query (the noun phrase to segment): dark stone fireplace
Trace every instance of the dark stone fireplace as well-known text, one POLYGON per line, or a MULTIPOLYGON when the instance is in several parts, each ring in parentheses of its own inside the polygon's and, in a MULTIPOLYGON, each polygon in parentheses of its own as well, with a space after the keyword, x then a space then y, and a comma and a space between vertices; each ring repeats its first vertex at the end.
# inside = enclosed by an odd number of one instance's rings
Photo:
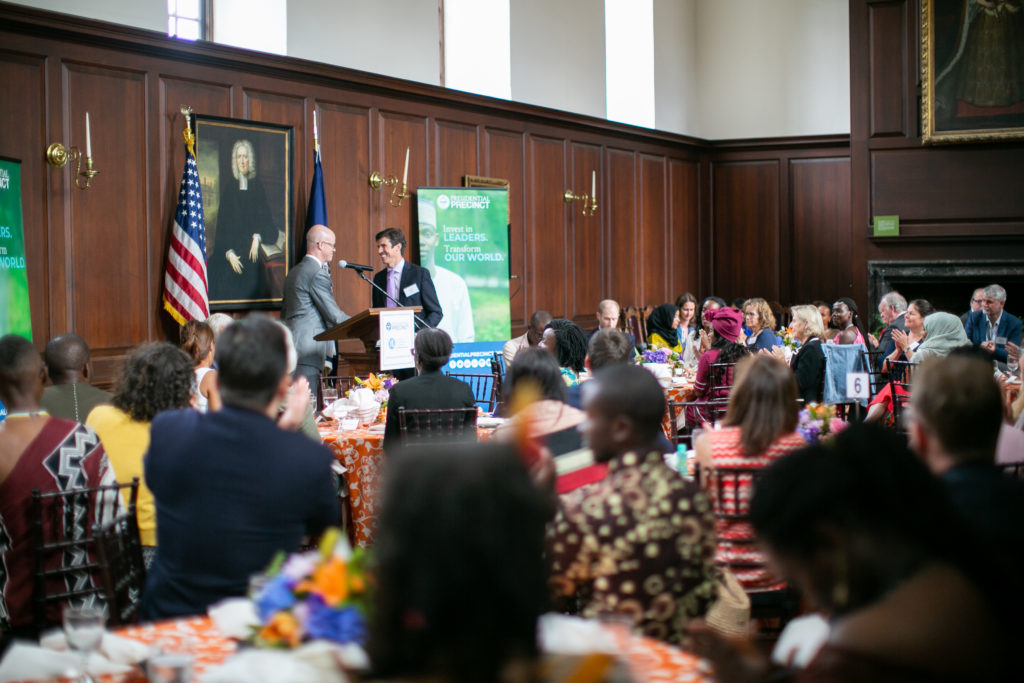
POLYGON ((874 323, 868 327, 877 327, 877 306, 882 296, 889 291, 898 290, 908 301, 919 298, 927 299, 939 310, 943 310, 959 315, 968 310, 970 297, 974 289, 993 283, 1003 286, 1007 291, 1006 310, 1018 316, 1024 313, 1024 263, 1018 260, 923 260, 919 261, 868 261, 868 297, 874 323))

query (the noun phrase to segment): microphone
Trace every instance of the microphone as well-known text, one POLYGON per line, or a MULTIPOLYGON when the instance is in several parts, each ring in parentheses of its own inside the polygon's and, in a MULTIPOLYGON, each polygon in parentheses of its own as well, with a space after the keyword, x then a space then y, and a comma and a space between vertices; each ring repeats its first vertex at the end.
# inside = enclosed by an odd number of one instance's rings
POLYGON ((352 263, 348 262, 345 260, 339 260, 338 267, 344 269, 346 268, 358 271, 373 272, 374 268, 370 266, 352 263))

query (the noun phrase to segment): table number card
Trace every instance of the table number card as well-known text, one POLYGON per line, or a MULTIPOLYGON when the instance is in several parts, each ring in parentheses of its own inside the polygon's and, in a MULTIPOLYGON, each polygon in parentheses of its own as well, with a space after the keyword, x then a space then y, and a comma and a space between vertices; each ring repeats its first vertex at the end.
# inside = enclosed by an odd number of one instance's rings
POLYGON ((860 372, 847 372, 846 385, 847 397, 851 399, 861 399, 865 400, 870 398, 870 383, 868 373, 860 372))

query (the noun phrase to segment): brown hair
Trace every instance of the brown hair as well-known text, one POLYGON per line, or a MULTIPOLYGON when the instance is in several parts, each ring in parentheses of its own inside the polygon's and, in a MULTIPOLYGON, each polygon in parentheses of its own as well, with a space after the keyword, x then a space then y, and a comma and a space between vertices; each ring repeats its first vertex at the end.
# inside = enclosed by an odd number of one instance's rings
POLYGON ((764 329, 775 330, 776 321, 773 313, 768 303, 762 298, 750 298, 743 303, 742 310, 749 306, 753 307, 759 315, 764 329))
POLYGON ((728 426, 739 426, 741 431, 741 442, 746 456, 757 456, 767 450, 776 439, 795 430, 798 420, 797 399, 798 391, 794 375, 784 363, 768 355, 756 354, 743 359, 736 365, 736 379, 730 395, 727 412, 722 424, 728 426))
POLYGON ((194 365, 198 365, 207 357, 214 341, 214 335, 212 327, 206 322, 192 320, 187 322, 185 326, 181 328, 179 338, 180 346, 191 358, 194 365))

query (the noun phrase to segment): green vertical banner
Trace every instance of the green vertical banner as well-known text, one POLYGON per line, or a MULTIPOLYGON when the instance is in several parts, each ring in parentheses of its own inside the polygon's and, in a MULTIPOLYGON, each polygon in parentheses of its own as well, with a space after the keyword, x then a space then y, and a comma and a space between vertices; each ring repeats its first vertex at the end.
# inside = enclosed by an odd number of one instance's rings
POLYGON ((510 338, 508 196, 507 189, 475 188, 418 188, 419 264, 430 271, 443 312, 443 317, 439 327, 447 332, 456 344, 505 341, 510 338))
POLYGON ((21 195, 20 162, 0 158, 0 336, 13 333, 32 339, 32 332, 26 266, 21 195))

